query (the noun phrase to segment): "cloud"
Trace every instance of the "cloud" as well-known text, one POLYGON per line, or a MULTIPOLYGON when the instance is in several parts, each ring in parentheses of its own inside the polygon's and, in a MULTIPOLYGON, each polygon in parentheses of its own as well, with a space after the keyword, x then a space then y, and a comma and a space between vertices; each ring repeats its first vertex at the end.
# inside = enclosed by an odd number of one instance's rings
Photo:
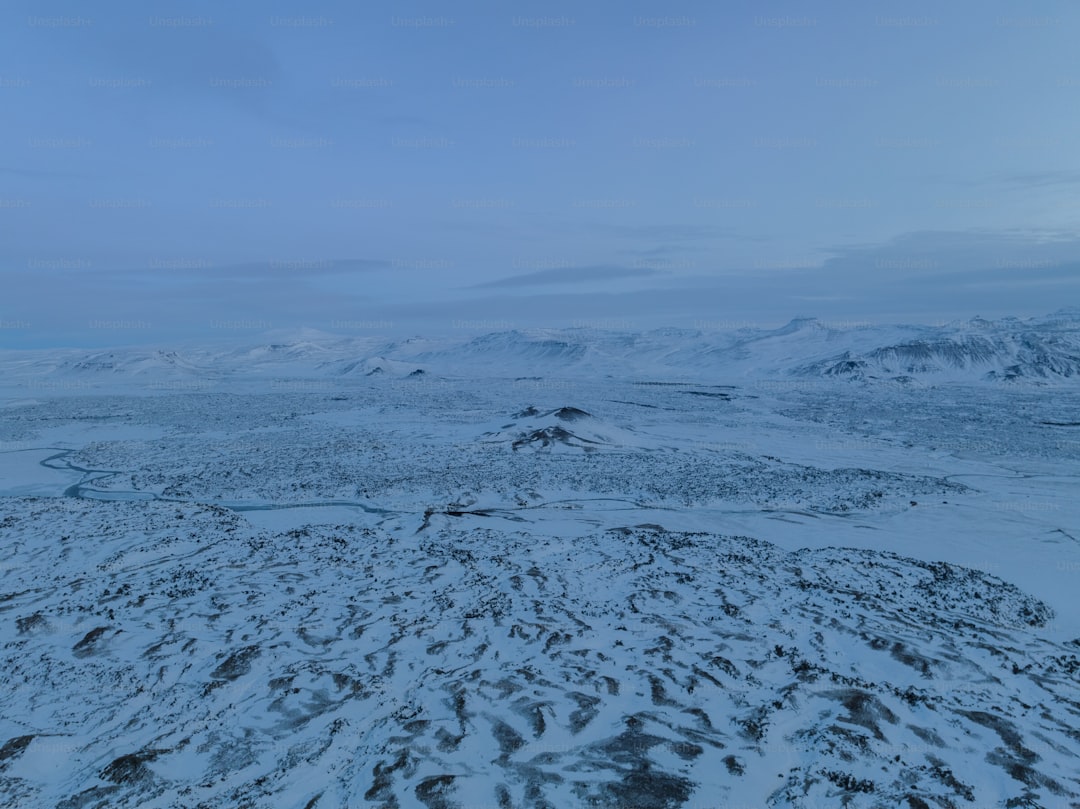
POLYGON ((280 63, 272 49, 261 41, 229 30, 219 25, 179 29, 153 27, 140 31, 141 36, 132 36, 127 32, 102 39, 101 44, 109 48, 100 55, 118 68, 152 80, 158 87, 173 89, 183 88, 210 95, 228 95, 231 89, 236 96, 235 87, 241 80, 247 81, 243 89, 272 87, 280 82, 282 76, 280 63))
POLYGON ((831 246, 823 251, 831 256, 824 261, 821 269, 828 274, 861 277, 871 273, 893 278, 910 280, 919 277, 941 279, 956 273, 984 273, 996 270, 1028 270, 1068 264, 1080 260, 1080 234, 1049 230, 969 230, 965 231, 922 231, 905 233, 882 243, 831 246))
POLYGON ((1034 188, 1043 188, 1043 187, 1080 184, 1080 170, 1052 170, 1038 172, 1016 173, 1001 176, 997 181, 1007 185, 1034 188))
POLYGON ((279 282, 286 279, 297 280, 319 276, 350 275, 357 273, 369 273, 391 268, 392 264, 387 260, 354 258, 348 259, 331 259, 311 257, 282 258, 273 260, 220 264, 194 257, 165 257, 146 264, 124 268, 101 270, 98 276, 150 279, 167 277, 174 281, 201 281, 207 279, 239 282, 269 280, 279 282))
POLYGON ((57 170, 34 169, 0 166, 0 174, 33 179, 45 179, 54 180, 76 178, 83 178, 87 176, 86 174, 77 172, 57 170))
POLYGON ((239 279, 259 279, 269 277, 289 276, 296 277, 323 275, 342 275, 371 272, 391 268, 391 262, 378 259, 357 259, 283 258, 276 260, 227 265, 217 268, 209 267, 204 272, 220 277, 239 279))
POLYGON ((578 266, 556 267, 504 278, 475 285, 468 288, 516 287, 586 283, 596 281, 605 281, 628 278, 660 275, 658 269, 647 267, 632 267, 613 265, 596 265, 594 266, 578 266))
POLYGON ((711 225, 665 224, 635 225, 616 225, 603 224, 589 226, 590 229, 603 231, 619 237, 652 241, 675 242, 685 242, 704 241, 712 239, 734 239, 758 241, 763 237, 749 235, 738 229, 711 225))
POLYGON ((376 117, 370 119, 380 124, 386 126, 401 126, 424 127, 434 130, 438 128, 438 123, 432 119, 410 114, 389 114, 376 117))

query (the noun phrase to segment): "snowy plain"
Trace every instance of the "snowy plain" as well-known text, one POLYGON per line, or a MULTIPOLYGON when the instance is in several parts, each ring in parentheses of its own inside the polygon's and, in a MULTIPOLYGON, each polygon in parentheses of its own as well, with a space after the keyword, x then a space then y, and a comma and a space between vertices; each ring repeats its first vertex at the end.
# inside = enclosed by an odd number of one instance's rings
POLYGON ((1080 807, 1080 313, 1065 311, 1043 319, 838 329, 807 319, 773 331, 620 333, 574 330, 390 341, 309 333, 258 345, 0 353, 0 674, 0 795, 7 806, 558 807, 1080 807))

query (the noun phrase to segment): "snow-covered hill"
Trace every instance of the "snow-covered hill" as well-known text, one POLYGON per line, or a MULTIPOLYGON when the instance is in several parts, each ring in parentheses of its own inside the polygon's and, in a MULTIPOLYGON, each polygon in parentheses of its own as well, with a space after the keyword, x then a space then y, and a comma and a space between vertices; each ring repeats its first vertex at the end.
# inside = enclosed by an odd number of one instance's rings
POLYGON ((1080 798, 1076 694, 1080 671, 1080 643, 1061 646, 1040 637, 1052 611, 992 575, 875 551, 785 551, 746 537, 633 526, 577 537, 476 528, 414 535, 342 525, 260 532, 219 508, 23 499, 5 505, 6 550, 0 792, 12 806, 468 806, 990 806, 1007 797, 1034 806, 1076 806, 1080 798))

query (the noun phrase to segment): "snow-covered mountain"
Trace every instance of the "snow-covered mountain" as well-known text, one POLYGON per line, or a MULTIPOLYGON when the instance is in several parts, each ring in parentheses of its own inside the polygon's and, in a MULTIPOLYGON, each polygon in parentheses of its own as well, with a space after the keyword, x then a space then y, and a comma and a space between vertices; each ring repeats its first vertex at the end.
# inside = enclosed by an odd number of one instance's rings
POLYGON ((663 329, 645 332, 609 332, 586 329, 507 331, 472 337, 458 336, 398 341, 304 333, 300 339, 241 347, 214 347, 48 352, 17 352, 3 358, 4 385, 45 390, 122 384, 176 386, 284 378, 327 379, 379 376, 395 379, 417 373, 462 377, 579 377, 601 374, 624 378, 730 381, 766 378, 794 380, 938 384, 958 382, 1057 384, 1080 376, 1080 310, 1064 310, 1048 317, 1031 319, 973 320, 938 326, 845 325, 798 318, 782 328, 721 331, 663 329))
POLYGON ((841 353, 813 362, 796 369, 796 373, 865 379, 899 375, 930 380, 980 378, 993 381, 1044 380, 1074 377, 1080 374, 1080 341, 1075 317, 1056 316, 1047 320, 1025 323, 1015 320, 993 322, 977 319, 961 326, 943 329, 862 351, 846 349, 841 353))

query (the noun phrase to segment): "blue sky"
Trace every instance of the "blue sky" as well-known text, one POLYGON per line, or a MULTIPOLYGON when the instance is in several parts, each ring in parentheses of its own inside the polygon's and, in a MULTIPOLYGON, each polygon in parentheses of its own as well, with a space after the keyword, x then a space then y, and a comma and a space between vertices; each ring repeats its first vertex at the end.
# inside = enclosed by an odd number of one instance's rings
POLYGON ((8 0, 0 18, 0 345, 111 344, 166 339, 245 337, 256 331, 306 328, 347 333, 551 326, 629 327, 778 324, 798 315, 847 320, 934 322, 957 317, 1043 314, 1080 301, 1080 61, 1075 57, 1080 11, 1073 3, 765 2, 409 3, 69 3, 8 0))

